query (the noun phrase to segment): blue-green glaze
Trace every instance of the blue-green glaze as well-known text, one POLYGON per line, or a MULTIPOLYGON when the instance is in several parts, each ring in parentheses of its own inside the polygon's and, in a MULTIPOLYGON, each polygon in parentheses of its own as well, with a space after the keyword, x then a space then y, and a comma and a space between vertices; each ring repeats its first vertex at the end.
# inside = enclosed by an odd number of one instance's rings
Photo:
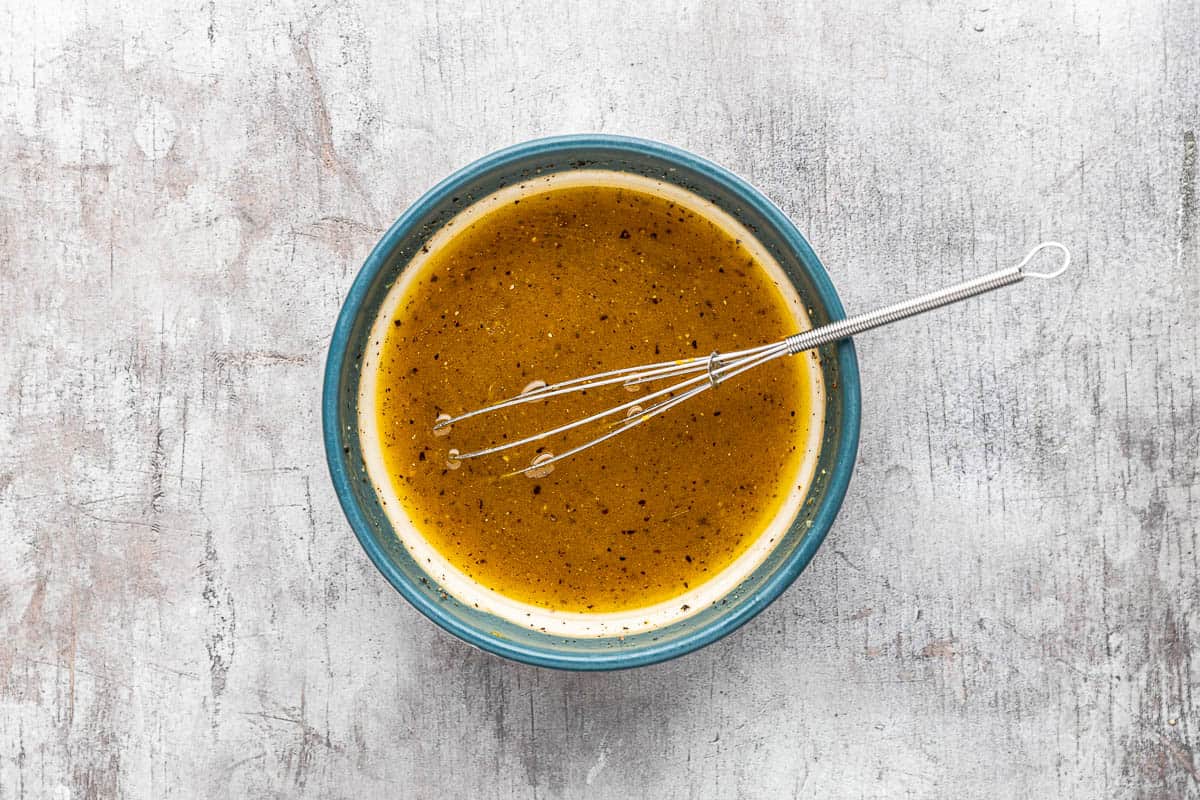
POLYGON ((417 250, 446 221, 470 203, 512 183, 558 171, 582 168, 621 170, 672 182, 716 203, 752 230, 779 262, 797 288, 816 325, 843 318, 843 307, 825 270, 799 231, 777 207, 742 179, 723 168, 684 151, 652 141, 603 135, 580 135, 549 138, 524 143, 493 153, 454 173, 425 194, 399 218, 370 253, 353 284, 336 323, 326 365, 323 398, 323 428, 328 465, 341 505, 364 550, 390 583, 420 611, 449 632, 487 651, 533 665, 576 670, 606 670, 646 665, 682 655, 721 638, 751 619, 790 585, 810 561, 831 526, 845 494, 856 457, 861 408, 855 347, 848 341, 822 349, 822 366, 828 395, 824 434, 814 480, 800 514, 785 536, 756 571, 720 602, 686 619, 661 628, 624 637, 568 639, 523 628, 447 596, 411 557, 395 534, 366 475, 358 437, 357 404, 361 358, 373 322, 390 286, 417 250))

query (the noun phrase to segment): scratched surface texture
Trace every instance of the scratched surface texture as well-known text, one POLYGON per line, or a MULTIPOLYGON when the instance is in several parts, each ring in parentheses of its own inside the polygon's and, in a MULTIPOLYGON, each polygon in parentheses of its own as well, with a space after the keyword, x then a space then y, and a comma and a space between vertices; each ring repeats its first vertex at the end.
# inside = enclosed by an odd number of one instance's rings
POLYGON ((403 4, 198 1, 182 6, 5 0, 0 18, 0 798, 225 797, 385 798, 1200 797, 1200 585, 1197 567, 1200 274, 1196 137, 1200 124, 1200 8, 1194 0, 953 7, 895 0, 864 10, 838 3, 505 4, 486 0, 403 4), (335 315, 362 259, 389 221, 447 172, 490 150, 535 136, 580 131, 639 134, 690 148, 747 176, 794 218, 827 264, 849 308, 862 308, 1002 267, 1044 237, 1070 243, 1078 265, 1055 285, 1027 285, 860 339, 865 416, 859 464, 840 519, 809 571, 767 612, 727 640, 672 663, 618 674, 572 675, 519 666, 467 648, 411 610, 369 565, 340 513, 324 467, 317 410, 323 358, 335 315))

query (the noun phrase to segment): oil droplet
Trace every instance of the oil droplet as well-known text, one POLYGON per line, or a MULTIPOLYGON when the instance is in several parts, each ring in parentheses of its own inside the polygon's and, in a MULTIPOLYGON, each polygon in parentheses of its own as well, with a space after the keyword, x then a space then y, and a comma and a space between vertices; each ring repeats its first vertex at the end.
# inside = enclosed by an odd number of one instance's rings
POLYGON ((453 470, 459 469, 462 465, 462 461, 458 457, 460 454, 460 450, 456 448, 452 448, 447 452, 448 459, 446 463, 446 468, 453 470))
POLYGON ((453 426, 441 424, 448 421, 453 417, 446 413, 438 415, 435 421, 435 425, 433 431, 435 436, 439 436, 440 437, 450 435, 453 426))
POLYGON ((520 393, 521 396, 533 393, 545 388, 547 385, 546 381, 542 380, 534 380, 527 385, 520 393))
POLYGON ((547 452, 539 455, 533 459, 530 469, 527 469, 524 474, 530 478, 542 478, 548 476, 554 469, 554 465, 545 463, 555 458, 552 453, 547 452))

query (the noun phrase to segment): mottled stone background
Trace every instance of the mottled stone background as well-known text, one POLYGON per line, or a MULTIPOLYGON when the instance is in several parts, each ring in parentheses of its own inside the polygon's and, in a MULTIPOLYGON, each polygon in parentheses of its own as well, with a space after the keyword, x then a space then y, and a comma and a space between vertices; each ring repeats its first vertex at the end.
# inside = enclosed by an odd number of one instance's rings
POLYGON ((851 3, 429 3, 196 1, 183 5, 5 1, 0 13, 0 797, 637 798, 1200 796, 1198 512, 1200 272, 1196 132, 1200 125, 1200 7, 1195 0, 1003 4, 851 3), (341 298, 379 232, 428 186, 475 156, 529 137, 579 130, 639 134, 690 148, 747 176, 792 215, 825 261, 849 308, 860 309, 1007 265, 1043 237, 1070 243, 1078 265, 1058 284, 1024 286, 860 339, 865 414, 859 466, 839 520, 811 569, 765 614, 725 641, 672 663, 619 674, 573 675, 518 666, 470 649, 413 612, 369 565, 340 513, 324 467, 317 410, 324 351, 341 298))

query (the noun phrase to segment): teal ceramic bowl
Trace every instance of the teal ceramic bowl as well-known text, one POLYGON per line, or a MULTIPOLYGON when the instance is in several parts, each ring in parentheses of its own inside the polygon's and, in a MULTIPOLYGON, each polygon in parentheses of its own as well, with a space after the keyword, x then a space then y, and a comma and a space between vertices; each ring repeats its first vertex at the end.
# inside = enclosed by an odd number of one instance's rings
POLYGON ((529 664, 574 670, 608 670, 645 665, 682 655, 719 639, 751 619, 784 591, 808 564, 825 537, 842 502, 855 461, 860 423, 859 377, 853 344, 848 341, 821 350, 821 362, 827 395, 824 426, 815 477, 797 517, 766 559, 732 591, 704 610, 662 627, 622 637, 568 638, 525 628, 454 599, 414 560, 393 529, 366 474, 357 422, 360 369, 370 330, 391 284, 429 238, 467 205, 508 185, 558 171, 584 169, 618 170, 673 183, 716 204, 756 234, 794 283, 816 326, 844 317, 843 309, 827 273, 801 234, 779 209, 747 183, 724 168, 681 150, 651 141, 612 136, 584 135, 535 140, 491 154, 458 171, 425 194, 395 222, 369 255, 352 286, 336 324, 327 360, 323 397, 323 428, 328 465, 341 505, 364 550, 386 579, 415 607, 447 631, 487 651, 529 664))

